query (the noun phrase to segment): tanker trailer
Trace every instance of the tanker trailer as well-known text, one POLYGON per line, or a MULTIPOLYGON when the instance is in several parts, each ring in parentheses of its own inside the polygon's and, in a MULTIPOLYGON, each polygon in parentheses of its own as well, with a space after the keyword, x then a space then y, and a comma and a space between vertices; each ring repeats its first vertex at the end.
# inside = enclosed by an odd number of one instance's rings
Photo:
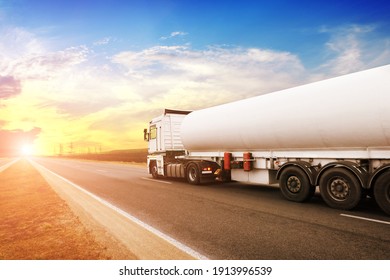
POLYGON ((149 126, 149 130, 145 130, 145 139, 149 141, 148 170, 155 177, 168 177, 185 178, 190 184, 197 184, 211 180, 231 180, 250 183, 267 184, 278 183, 284 198, 297 202, 304 202, 311 198, 318 186, 323 199, 330 207, 347 210, 356 207, 364 194, 374 196, 378 204, 386 213, 390 215, 390 65, 380 67, 238 101, 192 112, 168 110, 161 116, 152 120, 149 126))

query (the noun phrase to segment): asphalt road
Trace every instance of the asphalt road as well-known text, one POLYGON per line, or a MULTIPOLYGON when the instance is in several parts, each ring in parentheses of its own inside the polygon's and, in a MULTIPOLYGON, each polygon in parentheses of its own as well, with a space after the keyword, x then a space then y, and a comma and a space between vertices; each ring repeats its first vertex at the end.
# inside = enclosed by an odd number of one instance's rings
POLYGON ((390 218, 380 211, 372 200, 366 199, 356 210, 343 212, 327 207, 318 194, 310 202, 302 204, 290 202, 283 199, 278 189, 274 187, 249 185, 237 183, 220 183, 194 186, 179 180, 153 180, 144 167, 125 164, 42 158, 35 158, 34 161, 96 195, 158 230, 175 239, 210 259, 269 259, 273 260, 342 259, 390 259, 390 218))

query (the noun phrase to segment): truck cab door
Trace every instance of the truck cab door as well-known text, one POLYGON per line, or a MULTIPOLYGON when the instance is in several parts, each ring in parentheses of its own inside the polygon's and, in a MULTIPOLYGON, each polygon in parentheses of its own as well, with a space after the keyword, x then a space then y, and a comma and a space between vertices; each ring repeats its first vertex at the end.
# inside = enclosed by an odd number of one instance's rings
POLYGON ((149 154, 153 153, 158 151, 157 132, 157 127, 156 125, 152 125, 151 127, 150 125, 149 139, 148 146, 148 150, 149 154))

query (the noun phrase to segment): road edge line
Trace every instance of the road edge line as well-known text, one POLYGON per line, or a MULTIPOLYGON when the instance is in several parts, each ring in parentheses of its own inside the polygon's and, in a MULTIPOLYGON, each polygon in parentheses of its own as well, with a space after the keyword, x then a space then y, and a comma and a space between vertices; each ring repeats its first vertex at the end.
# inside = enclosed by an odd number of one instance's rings
POLYGON ((15 163, 21 159, 19 158, 17 158, 13 160, 12 161, 5 164, 1 166, 0 167, 0 172, 3 172, 4 171, 15 163))
POLYGON ((347 214, 340 214, 340 216, 341 216, 357 219, 369 221, 379 223, 390 225, 390 222, 374 219, 362 217, 360 216, 351 215, 347 214))
POLYGON ((144 180, 151 181, 161 183, 168 184, 172 184, 172 182, 159 180, 150 178, 142 177, 140 178, 144 180))

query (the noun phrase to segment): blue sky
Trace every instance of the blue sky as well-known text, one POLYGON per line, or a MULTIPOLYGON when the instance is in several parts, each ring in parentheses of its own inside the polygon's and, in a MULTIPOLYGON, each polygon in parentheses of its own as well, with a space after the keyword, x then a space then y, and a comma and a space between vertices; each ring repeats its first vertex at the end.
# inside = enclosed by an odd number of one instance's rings
POLYGON ((390 4, 386 1, 277 1, 177 1, 98 1, 0 0, 0 134, 11 141, 13 136, 22 137, 24 133, 38 153, 54 153, 61 143, 72 143, 82 152, 97 146, 107 150, 112 149, 145 147, 140 132, 148 121, 165 108, 189 109, 194 110, 374 67, 390 63, 390 4))
POLYGON ((102 38, 108 37, 116 40, 116 51, 128 48, 141 49, 162 43, 160 38, 178 31, 185 33, 187 37, 163 43, 172 44, 186 42, 199 49, 212 45, 225 45, 271 49, 292 52, 301 56, 311 65, 312 60, 319 61, 315 54, 323 50, 325 43, 332 34, 319 31, 324 28, 334 30, 353 25, 375 25, 375 32, 369 35, 375 38, 388 37, 390 26, 389 22, 390 8, 388 1, 359 0, 351 1, 290 1, 286 0, 264 1, 185 1, 131 1, 102 1, 96 0, 78 1, 10 0, 1 2, 6 12, 2 23, 21 26, 38 33, 43 36, 58 38, 59 47, 65 47, 70 44, 90 44, 102 38))

